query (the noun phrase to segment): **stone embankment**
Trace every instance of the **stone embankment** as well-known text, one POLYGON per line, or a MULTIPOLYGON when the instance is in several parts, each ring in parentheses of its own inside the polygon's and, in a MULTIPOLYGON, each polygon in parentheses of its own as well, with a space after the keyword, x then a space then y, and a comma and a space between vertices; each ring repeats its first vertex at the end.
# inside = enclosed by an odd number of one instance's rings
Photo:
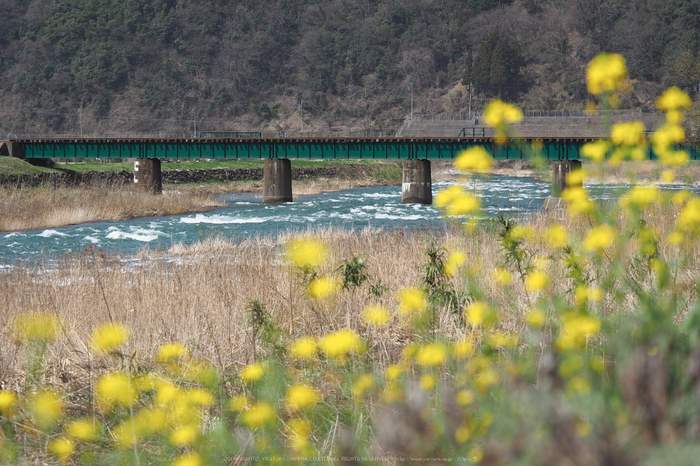
MULTIPOLYGON (((48 186, 55 187, 78 186, 95 186, 118 185, 133 183, 134 178, 133 171, 99 171, 77 172, 70 171, 58 172, 49 172, 30 175, 0 175, 0 185, 22 187, 48 186)), ((162 180, 164 184, 204 183, 210 181, 229 182, 245 180, 263 180, 263 168, 214 168, 212 169, 171 169, 162 171, 162 180)), ((335 166, 292 168, 292 179, 297 180, 320 178, 356 179, 371 176, 375 168, 369 165, 357 164, 344 164, 335 166)))

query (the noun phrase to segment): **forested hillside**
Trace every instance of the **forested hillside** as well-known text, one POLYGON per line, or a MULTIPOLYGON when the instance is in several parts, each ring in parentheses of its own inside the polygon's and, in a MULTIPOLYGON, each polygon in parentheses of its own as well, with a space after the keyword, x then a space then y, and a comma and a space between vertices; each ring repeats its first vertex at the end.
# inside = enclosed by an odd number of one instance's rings
POLYGON ((584 73, 586 63, 601 50, 624 54, 635 91, 623 98, 622 106, 650 109, 662 86, 679 85, 696 99, 700 80, 700 0, 388 0, 381 2, 366 0, 258 0, 193 2, 172 0, 4 0, 0 7, 0 133, 78 132, 82 123, 85 132, 175 130, 192 132, 195 118, 199 130, 300 129, 303 100, 304 129, 328 130, 338 126, 359 129, 398 127, 413 103, 415 113, 467 113, 469 106, 468 81, 474 82, 473 109, 480 109, 488 98, 498 95, 531 109, 577 109, 586 105, 584 73))

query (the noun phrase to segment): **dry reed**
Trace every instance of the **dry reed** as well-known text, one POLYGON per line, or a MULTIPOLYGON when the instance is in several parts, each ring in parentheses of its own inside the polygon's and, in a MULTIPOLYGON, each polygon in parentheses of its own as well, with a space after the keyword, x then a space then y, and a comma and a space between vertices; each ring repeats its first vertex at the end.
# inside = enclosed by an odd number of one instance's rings
MULTIPOLYGON (((426 263, 425 240, 434 235, 446 249, 458 249, 466 254, 471 275, 463 273, 453 279, 456 287, 464 293, 469 280, 486 290, 491 300, 498 303, 499 325, 506 331, 515 331, 523 327, 522 317, 535 297, 526 294, 522 281, 516 275, 508 287, 494 285, 489 273, 505 262, 495 226, 484 225, 468 236, 455 229, 428 231, 383 231, 369 228, 357 231, 330 228, 311 232, 327 242, 333 252, 325 273, 331 272, 345 259, 357 254, 365 254, 370 276, 381 281, 389 290, 380 298, 370 298, 367 282, 360 290, 342 292, 329 302, 319 305, 308 298, 298 276, 282 259, 280 251, 288 237, 245 239, 215 237, 190 245, 177 245, 168 250, 145 250, 135 255, 125 256, 93 250, 62 258, 44 266, 16 264, 0 274, 0 321, 9 322, 20 312, 38 309, 55 312, 66 322, 67 338, 51 347, 48 358, 55 383, 81 382, 91 375, 90 355, 83 343, 98 324, 108 321, 125 323, 133 332, 126 353, 146 362, 152 361, 155 350, 164 342, 183 341, 200 357, 208 360, 226 372, 251 361, 254 353, 250 327, 246 319, 246 305, 257 299, 266 306, 275 322, 292 338, 302 335, 320 335, 349 325, 370 337, 377 350, 376 357, 384 362, 395 359, 410 330, 396 318, 392 329, 373 335, 359 322, 358 315, 367 304, 374 302, 396 310, 396 292, 402 288, 421 285, 422 265, 426 263)), ((20 349, 6 325, 0 331, 0 385, 18 388, 23 382, 20 349)), ((700 259, 700 249, 684 250, 684 257, 678 257, 680 249, 662 242, 660 247, 671 260, 683 261, 686 273, 675 278, 688 285, 688 293, 692 293, 700 259)), ((548 226, 567 216, 558 210, 536 214, 528 221, 536 233, 526 246, 534 254, 547 255, 541 232, 548 226)), ((436 332, 448 338, 461 337, 468 331, 460 314, 443 309, 439 311, 436 332)), ((563 261, 552 260, 548 267, 553 289, 562 289, 570 284, 563 261)), ((649 221, 663 233, 677 212, 650 212, 649 221)), ((585 221, 565 221, 567 228, 581 235, 587 226, 585 221)), ((634 248, 632 240, 625 247, 634 248)))

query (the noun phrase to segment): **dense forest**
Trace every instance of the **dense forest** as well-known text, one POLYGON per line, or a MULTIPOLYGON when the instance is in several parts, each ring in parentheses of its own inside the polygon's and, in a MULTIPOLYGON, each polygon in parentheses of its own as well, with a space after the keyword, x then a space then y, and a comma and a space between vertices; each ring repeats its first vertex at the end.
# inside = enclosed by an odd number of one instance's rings
POLYGON ((469 82, 473 83, 472 109, 478 110, 495 95, 530 109, 581 109, 586 103, 584 76, 586 63, 601 50, 624 54, 635 91, 622 99, 624 107, 650 109, 663 86, 678 85, 697 99, 700 82, 700 0, 384 0, 257 0, 188 2, 180 0, 4 0, 0 7, 0 133, 75 132, 136 131, 212 129, 225 130, 272 129, 299 130, 303 122, 305 129, 328 130, 338 127, 371 128, 396 128, 413 106, 414 113, 468 113, 470 102, 469 82))

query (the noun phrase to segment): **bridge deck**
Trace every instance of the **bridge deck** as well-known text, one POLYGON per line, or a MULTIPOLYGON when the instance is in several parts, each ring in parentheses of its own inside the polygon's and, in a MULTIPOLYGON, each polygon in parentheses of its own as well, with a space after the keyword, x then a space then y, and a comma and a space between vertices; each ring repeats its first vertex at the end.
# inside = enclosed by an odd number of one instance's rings
MULTIPOLYGON (((462 150, 476 146, 484 147, 495 159, 527 159, 537 153, 549 160, 581 160, 580 148, 592 138, 513 138, 503 145, 498 145, 491 137, 464 137, 460 138, 428 137, 321 138, 174 138, 170 139, 148 138, 72 138, 14 139, 10 141, 21 144, 24 158, 102 158, 215 159, 401 159, 405 160, 426 159, 454 159, 462 150)), ((694 160, 700 157, 700 144, 694 143, 683 146, 694 160)), ((656 157, 650 147, 647 152, 649 160, 656 157)))

